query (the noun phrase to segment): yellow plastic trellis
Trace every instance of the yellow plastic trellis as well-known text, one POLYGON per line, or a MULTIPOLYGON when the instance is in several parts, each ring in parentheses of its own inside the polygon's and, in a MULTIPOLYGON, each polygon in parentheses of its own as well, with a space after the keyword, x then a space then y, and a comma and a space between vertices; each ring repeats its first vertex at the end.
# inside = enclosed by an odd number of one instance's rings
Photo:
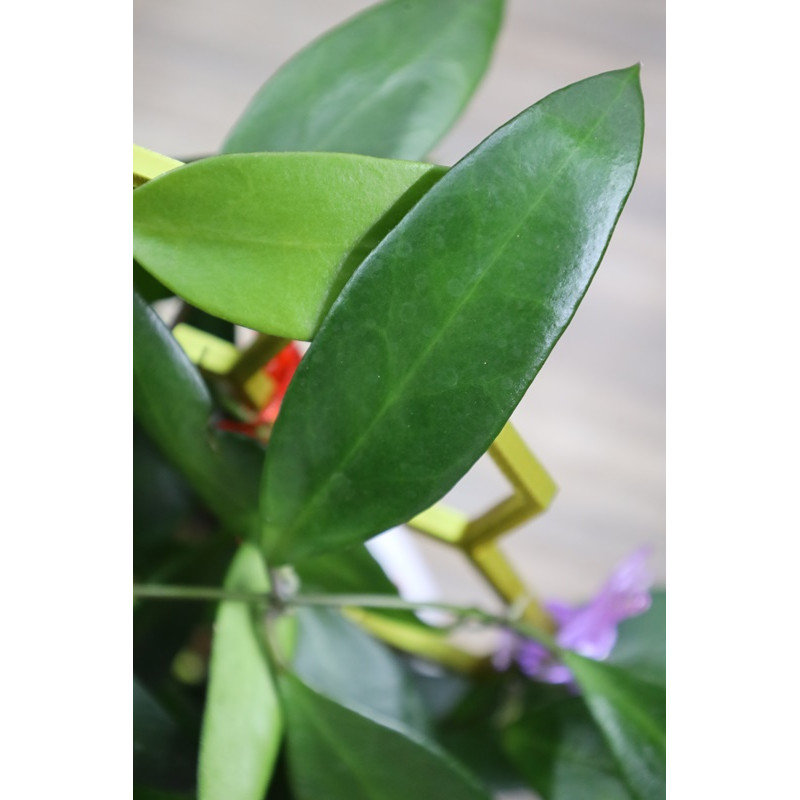
POLYGON ((411 527, 461 550, 501 597, 510 604, 519 608, 522 618, 541 628, 552 632, 552 621, 536 598, 526 587, 497 546, 497 539, 546 509, 556 494, 557 486, 509 421, 487 452, 512 486, 513 493, 483 514, 471 520, 461 512, 439 504, 413 518, 409 523, 411 527))
POLYGON ((168 157, 133 144, 133 189, 163 173, 183 165, 183 162, 168 157))
MULTIPOLYGON (((506 602, 518 610, 521 617, 539 628, 552 632, 554 623, 534 595, 529 591, 498 547, 497 539, 547 509, 558 490, 555 484, 509 421, 487 452, 509 482, 513 490, 512 494, 478 517, 470 520, 465 513, 438 503, 408 522, 410 527, 460 550, 506 602)), ((472 671, 486 662, 444 641, 446 637, 442 632, 428 631, 360 609, 347 609, 348 616, 379 637, 395 646, 439 661, 459 670, 472 671)), ((206 371, 217 375, 230 377, 237 364, 241 364, 241 353, 233 344, 181 323, 172 331, 191 360, 206 371)), ((162 173, 181 166, 181 162, 134 145, 134 188, 162 173)), ((245 394, 260 408, 272 393, 271 379, 259 369, 241 384, 245 394)))

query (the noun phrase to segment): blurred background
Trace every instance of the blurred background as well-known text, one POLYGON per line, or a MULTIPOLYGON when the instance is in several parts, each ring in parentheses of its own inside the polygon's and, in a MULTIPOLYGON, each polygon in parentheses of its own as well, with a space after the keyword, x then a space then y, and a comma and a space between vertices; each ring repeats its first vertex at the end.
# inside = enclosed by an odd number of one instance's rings
MULTIPOLYGON (((638 547, 649 544, 656 583, 664 583, 665 463, 665 8, 660 0, 509 0, 491 69, 462 117, 429 159, 450 166, 503 123, 550 92, 591 75, 640 62, 646 113, 644 152, 638 179, 594 282, 573 321, 513 416, 518 431, 560 487, 550 510, 506 535, 501 545, 515 567, 537 595, 579 601, 596 591, 617 563, 638 547)), ((258 88, 282 63, 318 35, 373 3, 363 0, 170 0, 134 0, 134 141, 141 146, 181 159, 213 154, 258 88)), ((457 552, 405 530, 393 535, 402 557, 417 565, 406 590, 430 600, 434 594, 455 603, 496 605, 491 592, 457 552)), ((474 515, 508 494, 504 479, 485 456, 448 496, 447 502, 474 515)))

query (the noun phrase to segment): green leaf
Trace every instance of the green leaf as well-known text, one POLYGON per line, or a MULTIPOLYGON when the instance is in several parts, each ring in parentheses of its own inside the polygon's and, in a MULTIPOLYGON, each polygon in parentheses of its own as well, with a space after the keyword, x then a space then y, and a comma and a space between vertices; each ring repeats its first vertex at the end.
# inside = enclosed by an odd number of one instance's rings
POLYGON ((619 668, 591 660, 567 651, 563 656, 564 663, 570 668, 591 713, 602 732, 634 797, 640 800, 652 800, 665 797, 665 687, 642 681, 619 668))
POLYGON ((603 736, 588 711, 582 698, 569 696, 553 687, 546 687, 549 700, 532 705, 527 703, 522 715, 501 734, 503 749, 519 771, 543 800, 630 800, 631 796, 603 736))
POLYGON ((293 675, 287 674, 280 677, 280 687, 287 719, 288 757, 294 791, 300 800, 407 800, 412 797, 421 800, 489 800, 489 796, 464 768, 425 738, 395 722, 361 710, 351 710, 310 689, 293 675))
POLYGON ((617 642, 607 662, 625 669, 628 673, 648 682, 663 686, 666 682, 666 596, 663 590, 652 591, 652 604, 649 610, 643 614, 626 620, 619 625, 617 642))
POLYGON ((569 322, 594 274, 634 180, 642 148, 642 104, 637 67, 593 77, 548 96, 500 129, 448 172, 419 202, 364 261, 333 306, 289 387, 267 454, 262 492, 263 538, 268 557, 278 564, 362 540, 403 522, 441 498, 491 445, 569 322), (336 398, 322 405, 319 398, 336 398))
POLYGON ((502 737, 509 699, 517 694, 511 680, 505 675, 490 674, 474 681, 457 703, 440 723, 437 730, 437 739, 447 750, 465 764, 488 786, 494 791, 506 791, 523 787, 525 783, 501 747, 502 737))
POLYGON ((405 664, 387 648, 354 624, 346 620, 339 611, 331 609, 302 608, 297 610, 298 629, 293 669, 303 681, 328 697, 351 707, 364 708, 379 715, 401 722, 418 732, 429 732, 430 724, 420 696, 405 664))
POLYGON ((190 744, 184 737, 178 725, 154 697, 133 677, 133 767, 134 783, 169 790, 181 791, 193 788, 194 755, 190 744))
POLYGON ((267 153, 209 158, 181 167, 145 184, 134 193, 134 256, 147 270, 177 294, 212 315, 266 333, 294 339, 310 339, 336 296, 359 263, 446 170, 430 165, 337 154, 267 153))
MULTIPOLYGON (((201 738, 199 773, 199 800, 263 800, 278 753, 283 733, 283 722, 278 697, 258 627, 263 624, 263 613, 241 602, 227 601, 220 604, 216 621, 211 655, 209 684, 201 738)), ((255 592, 267 592, 271 586, 260 552, 253 545, 244 544, 236 555, 225 582, 226 589, 255 592)))
POLYGON ((487 67, 501 20, 503 0, 397 0, 376 5, 320 38, 293 58, 261 88, 225 142, 223 152, 286 151, 321 151, 362 153, 367 155, 416 160, 423 158, 459 116, 487 67))
POLYGON ((215 430, 211 419, 213 408, 210 394, 199 373, 170 332, 150 307, 134 292, 133 317, 134 343, 134 413, 139 422, 165 455, 182 473, 215 515, 233 532, 249 538, 256 527, 260 472, 263 464, 263 447, 249 438, 215 430))

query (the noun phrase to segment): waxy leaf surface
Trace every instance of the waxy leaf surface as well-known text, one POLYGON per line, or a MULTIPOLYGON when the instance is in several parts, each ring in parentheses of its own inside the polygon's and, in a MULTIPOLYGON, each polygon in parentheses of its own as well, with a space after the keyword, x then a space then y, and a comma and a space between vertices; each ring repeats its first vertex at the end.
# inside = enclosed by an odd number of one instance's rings
POLYGON ((503 126, 448 172, 365 259, 334 304, 291 383, 272 436, 265 466, 262 502, 264 546, 275 564, 365 539, 405 521, 441 498, 485 451, 502 428, 571 319, 594 274, 634 180, 640 156, 643 127, 638 67, 598 75, 552 94, 503 126))
POLYGON ((574 653, 564 653, 563 662, 570 668, 588 707, 617 761, 618 767, 634 797, 640 800, 655 800, 665 797, 666 748, 665 739, 665 688, 639 679, 619 668, 585 658, 574 653))
MULTIPOLYGON (((199 800, 262 800, 268 785, 283 734, 283 723, 279 700, 258 626, 263 625, 263 611, 241 602, 223 601, 219 607, 214 628, 208 690, 202 730, 198 778, 199 800)), ((268 592, 270 584, 260 552, 252 545, 244 544, 235 557, 225 581, 225 588, 235 591, 268 592)))
POLYGON ((228 528, 240 535, 251 536, 256 526, 260 474, 263 463, 263 448, 253 440, 216 430, 211 418, 213 408, 211 396, 198 371, 156 313, 134 292, 133 315, 134 350, 133 359, 133 401, 135 417, 164 454, 180 471, 208 506, 228 528))
POLYGON ((226 153, 269 151, 315 151, 348 152, 392 158, 422 159, 458 117, 487 67, 503 10, 503 0, 395 0, 374 6, 320 38, 289 61, 260 89, 222 147, 226 153))
POLYGON ((296 339, 310 339, 336 296, 359 263, 446 170, 432 165, 340 154, 296 153, 265 153, 214 157, 189 164, 148 182, 134 192, 134 255, 138 262, 172 291, 208 313, 261 332, 296 339))
POLYGON ((292 674, 280 677, 280 688, 286 714, 289 767, 293 788, 299 800, 407 800, 412 797, 421 800, 489 800, 489 795, 461 765, 454 761, 435 744, 400 724, 362 708, 348 708, 311 689, 292 674))

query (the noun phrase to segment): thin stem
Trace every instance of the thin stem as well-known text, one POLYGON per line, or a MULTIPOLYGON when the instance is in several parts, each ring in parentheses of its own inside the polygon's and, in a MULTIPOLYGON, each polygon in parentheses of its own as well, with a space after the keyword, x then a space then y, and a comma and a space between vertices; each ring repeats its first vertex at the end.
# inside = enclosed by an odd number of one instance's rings
POLYGON ((254 604, 270 605, 273 601, 271 595, 243 591, 205 587, 146 584, 138 584, 133 587, 134 598, 144 598, 164 600, 217 601, 230 601, 254 604))
POLYGON ((272 593, 267 594, 219 589, 211 587, 188 587, 161 585, 134 585, 134 597, 170 600, 219 600, 243 602, 271 606, 275 608, 294 607, 328 607, 339 608, 352 607, 417 611, 436 610, 448 613, 462 620, 476 622, 483 625, 498 626, 513 630, 526 637, 537 641, 554 652, 559 648, 548 634, 526 622, 500 615, 490 613, 476 607, 464 607, 447 603, 408 601, 398 597, 360 594, 298 595, 282 597, 272 593))

